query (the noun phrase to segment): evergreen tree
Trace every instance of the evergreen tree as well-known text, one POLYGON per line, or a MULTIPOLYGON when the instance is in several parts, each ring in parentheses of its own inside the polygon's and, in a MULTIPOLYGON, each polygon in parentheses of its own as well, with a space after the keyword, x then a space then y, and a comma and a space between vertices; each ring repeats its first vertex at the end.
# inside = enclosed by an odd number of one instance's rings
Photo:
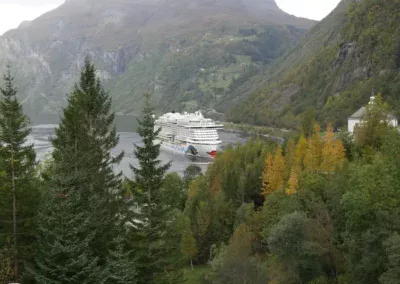
MULTIPOLYGON (((54 216, 50 215, 48 210, 41 214, 42 232, 39 236, 41 245, 37 261, 39 265, 36 274, 41 275, 51 269, 58 269, 63 276, 65 259, 61 257, 53 259, 51 267, 47 268, 47 259, 51 259, 54 253, 53 247, 56 246, 60 251, 67 250, 79 243, 87 245, 87 251, 82 251, 78 248, 71 252, 71 258, 78 258, 82 257, 91 265, 96 262, 104 270, 110 250, 114 247, 113 241, 117 234, 117 225, 121 215, 119 203, 122 199, 122 187, 120 175, 114 175, 113 166, 122 160, 123 153, 113 157, 110 152, 118 143, 114 121, 114 114, 110 114, 111 100, 96 77, 96 71, 90 60, 86 58, 85 65, 80 76, 80 81, 75 86, 68 100, 68 105, 64 111, 64 115, 60 124, 56 131, 56 136, 52 142, 54 147, 48 187, 51 194, 64 197, 74 196, 67 208, 55 198, 49 198, 49 206, 53 211, 54 216), (65 242, 58 242, 56 238, 46 237, 45 230, 52 230, 46 224, 54 223, 80 223, 84 224, 72 239, 64 229, 59 230, 60 234, 67 234, 65 242), (70 214, 60 214, 70 209, 70 214), (73 212, 78 212, 79 216, 74 216, 73 212), (74 211, 68 207, 74 207, 74 211)), ((52 271, 53 281, 60 281, 56 271, 52 271)))
POLYGON ((171 282, 168 275, 180 268, 170 257, 180 258, 179 247, 169 247, 167 237, 168 233, 168 223, 171 217, 171 207, 164 203, 162 190, 163 186, 164 176, 170 165, 170 163, 162 165, 158 158, 160 151, 160 145, 154 142, 161 129, 155 130, 153 110, 150 104, 150 96, 146 94, 146 103, 142 119, 138 121, 139 125, 137 131, 142 138, 143 146, 135 145, 134 153, 139 162, 139 168, 131 167, 133 171, 135 178, 133 182, 133 200, 134 204, 138 209, 132 218, 134 241, 133 245, 138 256, 138 275, 139 283, 176 283, 182 280, 171 282))
POLYGON ((14 250, 11 243, 9 242, 4 245, 0 250, 0 283, 8 283, 13 281, 16 277, 15 273, 14 275, 13 260, 14 254, 14 250))
POLYGON ((1 186, 0 207, 0 248, 8 243, 8 239, 12 239, 13 261, 13 274, 17 279, 20 275, 21 271, 19 266, 23 261, 28 260, 30 256, 35 227, 34 222, 39 197, 34 185, 35 163, 35 153, 32 145, 26 145, 27 139, 30 131, 28 118, 23 113, 22 105, 17 100, 17 90, 14 85, 14 81, 11 75, 10 66, 4 77, 5 87, 0 89, 1 96, 0 105, 0 182, 1 186))
POLYGON ((355 128, 355 139, 356 145, 362 149, 368 149, 379 150, 382 146, 390 131, 389 119, 388 104, 383 101, 380 93, 366 107, 365 114, 362 119, 362 123, 355 128))
POLYGON ((316 121, 314 108, 313 107, 310 107, 303 113, 303 117, 301 127, 302 136, 303 135, 307 138, 311 137, 314 131, 314 126, 316 121))
POLYGON ((137 277, 136 264, 134 260, 133 252, 126 249, 126 245, 124 243, 125 239, 123 236, 122 231, 115 241, 115 248, 109 251, 109 256, 107 262, 107 267, 104 274, 106 279, 107 279, 105 283, 122 284, 137 284, 137 277))
POLYGON ((79 192, 72 190, 65 194, 64 190, 49 192, 43 203, 43 207, 40 211, 38 242, 36 269, 32 272, 38 284, 90 284, 105 283, 101 273, 102 271, 99 265, 99 259, 93 255, 89 246, 96 234, 96 231, 88 232, 88 229, 90 220, 85 213, 84 205, 80 203, 80 199, 79 192))
POLYGON ((89 231, 93 230, 98 232, 90 245, 103 262, 108 253, 109 245, 115 236, 116 219, 118 213, 117 194, 122 194, 121 174, 115 175, 113 167, 121 161, 123 153, 113 157, 110 151, 117 146, 119 140, 114 123, 114 115, 111 111, 111 98, 104 90, 100 82, 96 77, 96 70, 90 59, 86 58, 79 82, 74 88, 70 97, 68 106, 64 111, 64 116, 56 133, 56 138, 52 141, 54 148, 53 156, 54 164, 54 170, 53 181, 57 187, 66 187, 66 190, 76 190, 80 192, 81 202, 87 205, 88 215, 91 219, 89 231))

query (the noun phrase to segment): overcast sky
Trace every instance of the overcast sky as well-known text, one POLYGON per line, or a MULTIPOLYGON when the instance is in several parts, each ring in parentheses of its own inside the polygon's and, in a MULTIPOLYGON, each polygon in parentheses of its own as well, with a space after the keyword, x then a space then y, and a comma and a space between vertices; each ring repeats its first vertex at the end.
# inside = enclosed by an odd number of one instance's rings
MULTIPOLYGON (((62 4, 65 0, 0 0, 0 35, 10 29, 15 28, 22 22, 26 20, 32 20, 37 17, 46 12, 53 9, 62 4)), ((323 18, 336 7, 340 0, 276 0, 279 6, 284 10, 289 13, 300 17, 304 17, 312 19, 319 20, 323 18)))

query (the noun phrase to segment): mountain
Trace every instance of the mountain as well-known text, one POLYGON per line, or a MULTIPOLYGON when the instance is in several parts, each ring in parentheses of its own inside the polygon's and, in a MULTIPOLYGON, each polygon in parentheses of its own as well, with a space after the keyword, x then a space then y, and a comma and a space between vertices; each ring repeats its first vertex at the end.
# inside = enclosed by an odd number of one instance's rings
POLYGON ((228 118, 236 122, 245 122, 253 124, 272 125, 288 127, 296 127, 306 109, 311 107, 315 110, 318 120, 322 122, 332 122, 339 126, 344 125, 348 116, 361 106, 367 103, 372 91, 381 92, 384 98, 392 107, 395 114, 400 115, 400 28, 398 24, 400 20, 400 6, 398 1, 386 0, 343 0, 333 12, 325 19, 313 27, 305 38, 292 50, 278 60, 264 73, 256 78, 255 88, 246 88, 250 95, 245 98, 238 96, 234 107, 229 111, 228 118))
POLYGON ((75 0, 67 0, 63 5, 31 22, 25 22, 16 29, 8 32, 0 38, 0 67, 10 63, 17 70, 15 74, 24 106, 37 112, 57 112, 66 100, 66 94, 74 83, 86 55, 90 55, 99 69, 98 74, 113 97, 116 110, 127 113, 140 109, 144 92, 152 92, 154 101, 159 110, 211 108, 230 100, 229 93, 236 86, 258 73, 300 41, 315 22, 288 15, 279 9, 274 0, 75 0))

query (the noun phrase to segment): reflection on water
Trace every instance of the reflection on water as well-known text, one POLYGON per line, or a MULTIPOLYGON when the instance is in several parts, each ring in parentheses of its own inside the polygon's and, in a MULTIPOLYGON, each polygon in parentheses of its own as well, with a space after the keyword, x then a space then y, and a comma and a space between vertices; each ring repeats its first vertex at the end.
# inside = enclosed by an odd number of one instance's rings
MULTIPOLYGON (((123 151, 125 152, 125 155, 119 166, 115 169, 118 171, 122 171, 126 176, 131 177, 132 174, 129 165, 138 166, 138 163, 133 153, 133 143, 141 145, 141 138, 135 131, 137 125, 135 116, 117 116, 115 120, 120 140, 116 148, 112 150, 112 154, 116 155, 123 151)), ((31 119, 33 123, 32 132, 28 140, 29 143, 34 143, 38 159, 43 160, 47 154, 51 153, 52 147, 50 140, 54 135, 54 131, 59 121, 57 116, 43 116, 38 119, 31 119)), ((173 152, 167 150, 161 149, 160 160, 166 163, 172 161, 170 172, 177 172, 182 174, 187 167, 192 164, 197 164, 204 172, 211 160, 194 157, 189 157, 173 152)), ((223 147, 232 143, 243 143, 247 140, 236 133, 220 132, 220 137, 223 142, 223 147)))

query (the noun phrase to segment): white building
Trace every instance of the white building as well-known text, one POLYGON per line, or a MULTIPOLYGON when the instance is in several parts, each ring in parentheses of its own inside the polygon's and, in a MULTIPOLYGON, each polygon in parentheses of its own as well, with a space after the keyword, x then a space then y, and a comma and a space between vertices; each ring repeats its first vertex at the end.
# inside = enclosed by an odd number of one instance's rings
MULTIPOLYGON (((361 107, 361 108, 348 118, 348 132, 353 133, 355 128, 358 124, 362 123, 363 118, 365 115, 366 111, 366 107, 361 107)), ((398 125, 398 119, 393 115, 389 114, 387 117, 387 121, 390 126, 397 127, 398 125)), ((375 98, 373 95, 371 98, 370 96, 370 100, 369 104, 372 104, 375 98)))

